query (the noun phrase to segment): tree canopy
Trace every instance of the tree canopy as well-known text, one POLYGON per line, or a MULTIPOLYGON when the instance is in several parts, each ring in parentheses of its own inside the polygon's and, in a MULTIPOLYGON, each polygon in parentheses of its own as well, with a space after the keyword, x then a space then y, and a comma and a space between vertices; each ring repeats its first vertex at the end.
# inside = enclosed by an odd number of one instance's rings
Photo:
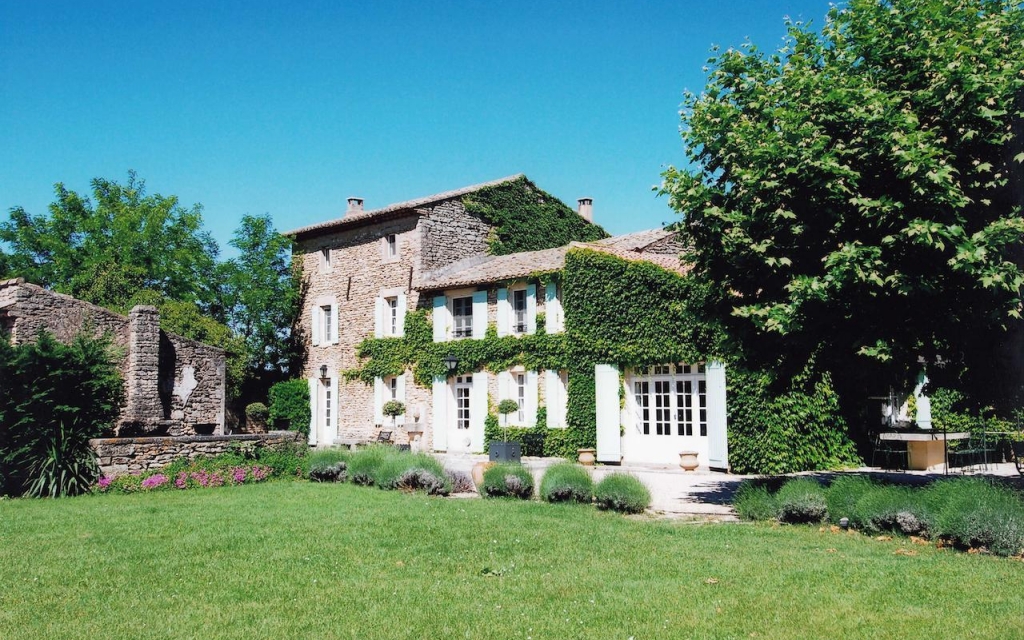
POLYGON ((994 0, 852 0, 831 10, 820 32, 803 23, 789 23, 784 47, 768 55, 752 44, 711 54, 705 91, 684 95, 682 136, 689 166, 665 170, 661 191, 683 218, 678 225, 688 245, 693 274, 721 293, 704 312, 724 322, 743 357, 795 371, 809 363, 836 371, 860 362, 894 378, 916 371, 918 358, 962 361, 990 331, 1001 331, 1022 316, 1021 176, 1024 171, 1024 14, 1019 3, 994 0))

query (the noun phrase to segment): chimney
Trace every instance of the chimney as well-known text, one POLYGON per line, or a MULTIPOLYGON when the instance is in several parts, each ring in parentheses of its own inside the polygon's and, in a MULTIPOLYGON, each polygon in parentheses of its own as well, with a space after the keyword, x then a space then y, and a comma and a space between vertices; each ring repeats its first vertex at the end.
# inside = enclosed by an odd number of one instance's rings
POLYGON ((578 212, 581 217, 588 222, 593 223, 593 199, 588 197, 578 198, 578 212))
POLYGON ((349 197, 347 200, 348 207, 346 213, 347 214, 359 213, 363 211, 363 199, 356 197, 349 197))

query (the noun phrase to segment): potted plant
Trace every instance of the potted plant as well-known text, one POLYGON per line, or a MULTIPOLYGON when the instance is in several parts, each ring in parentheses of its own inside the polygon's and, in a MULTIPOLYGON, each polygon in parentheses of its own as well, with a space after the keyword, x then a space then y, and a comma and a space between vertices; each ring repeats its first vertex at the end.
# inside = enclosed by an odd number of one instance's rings
POLYGON ((394 427, 397 416, 401 415, 405 413, 405 406, 403 402, 395 400, 390 400, 383 405, 382 410, 383 415, 391 417, 392 425, 394 427))
POLYGON ((508 414, 519 411, 519 406, 516 401, 509 399, 504 399, 499 402, 497 409, 502 418, 503 438, 503 442, 490 442, 489 459, 492 461, 515 462, 519 462, 521 458, 521 444, 518 442, 509 442, 507 437, 508 421, 508 414))

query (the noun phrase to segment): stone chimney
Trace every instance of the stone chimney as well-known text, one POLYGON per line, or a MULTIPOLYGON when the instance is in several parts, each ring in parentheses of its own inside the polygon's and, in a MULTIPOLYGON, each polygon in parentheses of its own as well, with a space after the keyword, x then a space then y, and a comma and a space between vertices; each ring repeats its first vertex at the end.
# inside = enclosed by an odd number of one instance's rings
POLYGON ((578 212, 581 217, 589 223, 593 223, 593 199, 588 197, 578 198, 578 212))
POLYGON ((347 200, 347 208, 346 215, 351 214, 357 214, 363 212, 363 199, 356 197, 349 197, 347 200))

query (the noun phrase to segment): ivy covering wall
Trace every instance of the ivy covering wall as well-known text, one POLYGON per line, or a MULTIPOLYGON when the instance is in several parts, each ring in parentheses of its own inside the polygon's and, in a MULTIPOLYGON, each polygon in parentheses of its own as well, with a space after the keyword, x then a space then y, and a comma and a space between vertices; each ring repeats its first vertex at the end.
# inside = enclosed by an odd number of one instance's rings
MULTIPOLYGON (((739 473, 770 473, 832 468, 857 464, 855 450, 839 412, 837 399, 828 379, 790 381, 780 387, 769 372, 747 372, 729 363, 727 338, 717 325, 699 321, 690 308, 710 293, 692 281, 647 262, 629 261, 587 248, 570 249, 562 277, 565 332, 547 335, 540 317, 536 335, 498 337, 494 326, 489 326, 484 339, 434 343, 427 310, 407 313, 404 338, 366 339, 357 350, 366 363, 345 375, 370 384, 378 376, 398 375, 411 368, 416 384, 427 387, 434 377, 448 374, 442 359, 451 354, 460 361, 455 376, 483 369, 496 373, 520 365, 530 370, 568 370, 567 429, 545 429, 541 420, 534 434, 527 436, 519 429, 509 429, 511 435, 527 445, 530 453, 574 458, 577 449, 596 446, 594 365, 601 363, 617 364, 621 369, 674 362, 704 362, 715 359, 727 362, 730 464, 739 473)), ((486 437, 491 440, 500 433, 494 407, 498 400, 492 397, 486 437)))
POLYGON ((557 198, 539 189, 523 176, 516 180, 481 189, 463 197, 462 202, 468 212, 480 217, 495 228, 488 241, 490 255, 502 255, 564 246, 574 241, 595 241, 609 236, 599 225, 588 222, 557 198))

